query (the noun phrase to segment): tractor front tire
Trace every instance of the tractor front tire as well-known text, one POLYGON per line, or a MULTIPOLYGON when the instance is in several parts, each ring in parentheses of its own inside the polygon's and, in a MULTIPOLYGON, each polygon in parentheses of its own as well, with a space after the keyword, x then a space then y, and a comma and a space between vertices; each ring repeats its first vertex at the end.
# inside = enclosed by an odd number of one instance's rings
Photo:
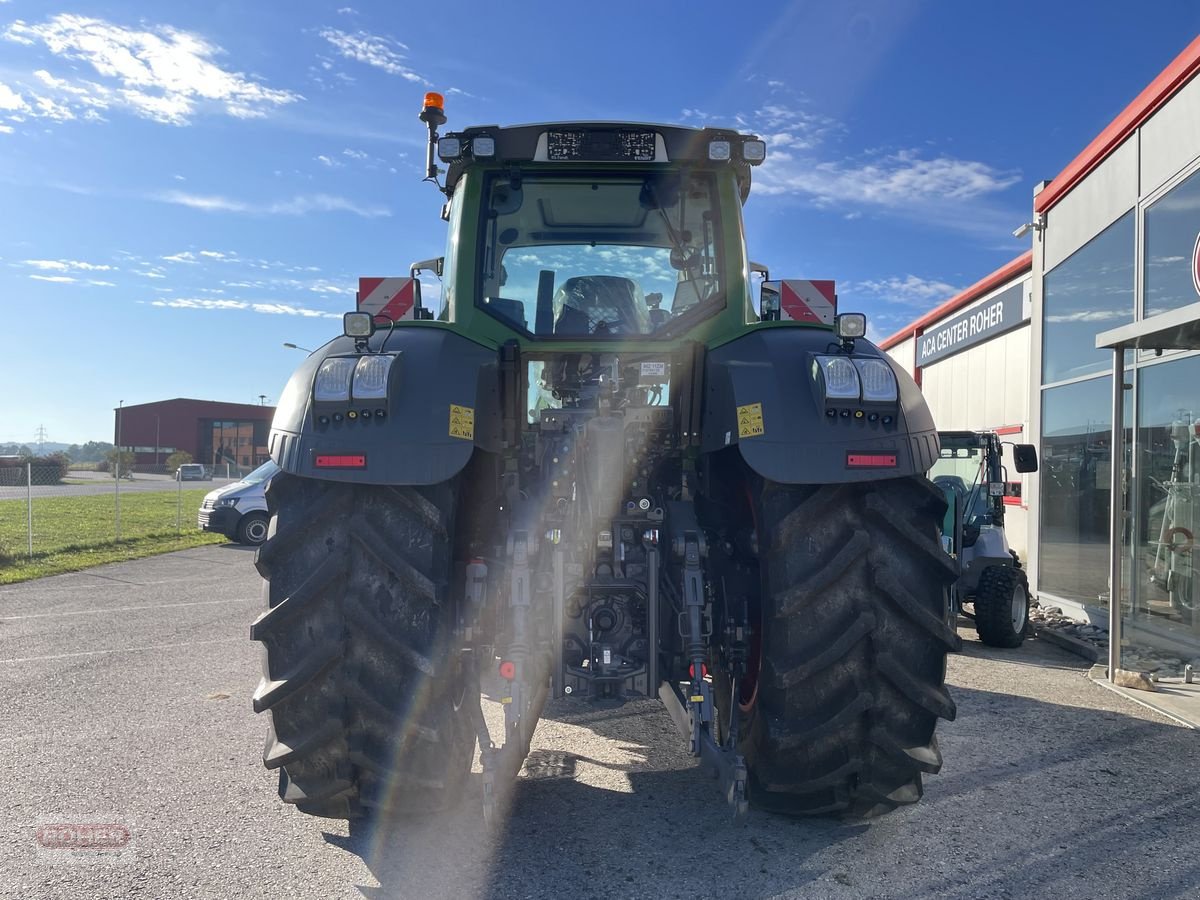
POLYGON ((975 625, 978 636, 985 645, 1002 648, 1013 648, 1021 646, 1028 632, 1030 603, 1027 578, 1023 570, 1008 566, 990 566, 981 573, 974 599, 975 625))
POLYGON ((265 581, 266 610, 252 626, 251 637, 264 645, 264 676, 252 698, 255 712, 269 711, 271 724, 263 756, 267 768, 280 770, 279 795, 305 813, 334 818, 354 818, 370 812, 429 812, 452 806, 468 777, 475 742, 469 680, 451 651, 454 617, 448 601, 455 491, 452 483, 423 487, 348 485, 278 474, 266 492, 272 525, 255 562, 265 581))
POLYGON ((953 719, 957 710, 944 685, 946 653, 961 643, 946 619, 954 566, 941 547, 938 528, 946 509, 942 493, 921 476, 874 482, 812 486, 765 483, 754 515, 760 546, 761 593, 759 601, 758 672, 733 699, 718 685, 718 715, 739 717, 738 750, 747 761, 751 804, 785 814, 869 818, 917 801, 922 795, 922 773, 936 773, 943 763, 934 734, 937 718, 953 719))

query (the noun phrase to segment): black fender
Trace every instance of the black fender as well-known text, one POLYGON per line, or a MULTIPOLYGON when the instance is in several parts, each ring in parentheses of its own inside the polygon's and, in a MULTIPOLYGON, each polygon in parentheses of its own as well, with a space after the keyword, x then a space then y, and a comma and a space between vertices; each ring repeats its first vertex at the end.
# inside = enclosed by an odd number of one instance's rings
POLYGON ((841 404, 849 413, 843 417, 841 407, 831 418, 813 372, 813 355, 843 352, 831 331, 816 328, 783 327, 757 330, 706 353, 704 406, 702 415, 701 452, 714 452, 736 445, 747 465, 763 477, 781 483, 841 483, 893 478, 927 472, 939 455, 940 446, 933 420, 921 391, 904 370, 868 340, 855 340, 852 357, 880 357, 889 364, 898 379, 898 403, 885 405, 841 404))
POLYGON ((498 353, 447 330, 429 327, 403 327, 373 335, 365 352, 396 353, 387 400, 339 405, 313 403, 313 381, 322 362, 329 357, 358 355, 352 338, 338 337, 313 353, 292 375, 276 409, 269 440, 270 456, 284 471, 309 478, 374 484, 423 485, 446 481, 464 468, 476 447, 495 452, 501 444, 499 400, 498 353), (365 457, 365 466, 317 467, 317 457, 365 457), (464 411, 470 411, 471 427, 465 426, 464 411), (363 417, 362 409, 371 410, 372 416, 363 417), (353 409, 357 418, 346 415, 353 409))

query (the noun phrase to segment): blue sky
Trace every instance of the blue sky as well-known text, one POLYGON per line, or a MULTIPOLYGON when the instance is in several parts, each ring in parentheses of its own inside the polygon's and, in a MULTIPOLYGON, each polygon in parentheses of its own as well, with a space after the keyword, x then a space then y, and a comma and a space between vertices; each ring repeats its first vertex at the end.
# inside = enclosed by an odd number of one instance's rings
POLYGON ((1139 7, 1145 20, 1133 22, 1127 2, 977 4, 908 0, 772 3, 610 3, 601 8, 571 2, 422 4, 311 2, 47 2, 0 0, 0 346, 8 375, 0 411, 0 442, 31 440, 40 425, 54 441, 112 440, 112 407, 180 396, 248 402, 277 397, 300 356, 281 343, 315 347, 337 331, 359 275, 405 274, 410 261, 440 254, 445 239, 438 193, 419 179, 424 134, 416 116, 424 90, 445 92, 450 126, 596 118, 733 125, 765 135, 771 148, 745 212, 752 256, 780 276, 837 279, 841 308, 867 311, 877 334, 887 334, 1026 249, 1010 232, 1029 218, 1033 185, 1054 175, 1200 31, 1200 5, 1162 0, 1139 7))

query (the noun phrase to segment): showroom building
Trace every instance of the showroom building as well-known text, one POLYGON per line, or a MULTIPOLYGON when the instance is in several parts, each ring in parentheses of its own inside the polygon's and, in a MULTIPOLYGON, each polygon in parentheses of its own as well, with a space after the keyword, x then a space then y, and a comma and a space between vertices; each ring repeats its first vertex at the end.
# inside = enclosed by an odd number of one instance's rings
POLYGON ((880 344, 921 383, 940 429, 993 429, 1039 447, 1040 469, 1007 486, 1013 545, 1024 552, 1035 597, 1075 615, 1109 623, 1117 653, 1135 654, 1145 645, 1191 660, 1200 657, 1199 551, 1192 553, 1200 522, 1200 76, 1199 37, 1052 181, 1037 185, 1031 214, 1032 249, 880 344), (1114 409, 1123 419, 1114 463, 1114 409), (1114 393, 1115 358, 1123 360, 1124 376, 1114 393), (1119 603, 1112 603, 1112 567, 1116 565, 1119 603))
POLYGON ((123 407, 114 410, 114 444, 135 453, 135 466, 144 471, 162 466, 170 455, 177 451, 187 451, 195 462, 231 471, 256 467, 268 459, 267 440, 274 410, 272 406, 178 398, 123 407))

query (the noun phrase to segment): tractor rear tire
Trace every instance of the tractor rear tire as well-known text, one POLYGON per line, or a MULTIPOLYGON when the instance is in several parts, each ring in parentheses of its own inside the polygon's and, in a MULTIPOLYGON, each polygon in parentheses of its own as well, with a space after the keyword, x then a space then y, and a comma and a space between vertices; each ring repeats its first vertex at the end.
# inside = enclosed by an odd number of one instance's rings
POLYGON ((270 711, 271 724, 263 756, 267 768, 280 770, 279 796, 309 815, 352 819, 370 812, 427 812, 452 807, 468 777, 475 743, 468 678, 451 652, 454 617, 448 598, 455 499, 454 483, 423 487, 348 485, 278 474, 268 487, 267 500, 272 517, 268 536, 256 557, 268 608, 251 627, 251 636, 264 644, 264 676, 252 700, 256 712, 270 711))
POLYGON ((848 818, 870 818, 918 800, 922 794, 922 773, 937 773, 942 762, 934 731, 938 718, 953 719, 957 710, 944 685, 946 652, 960 647, 958 635, 946 622, 950 587, 957 573, 939 541, 939 525, 946 509, 942 493, 921 476, 873 482, 817 486, 765 483, 755 515, 761 550, 757 678, 744 683, 738 699, 730 697, 726 678, 717 679, 718 714, 726 723, 735 699, 739 726, 738 750, 747 762, 751 803, 760 808, 792 815, 837 815, 848 818))
POLYGON ((1002 648, 1013 648, 1021 646, 1027 634, 1029 622, 1029 594, 1027 578, 1023 570, 1008 566, 990 566, 981 573, 974 599, 975 625, 978 636, 985 645, 1002 648))

